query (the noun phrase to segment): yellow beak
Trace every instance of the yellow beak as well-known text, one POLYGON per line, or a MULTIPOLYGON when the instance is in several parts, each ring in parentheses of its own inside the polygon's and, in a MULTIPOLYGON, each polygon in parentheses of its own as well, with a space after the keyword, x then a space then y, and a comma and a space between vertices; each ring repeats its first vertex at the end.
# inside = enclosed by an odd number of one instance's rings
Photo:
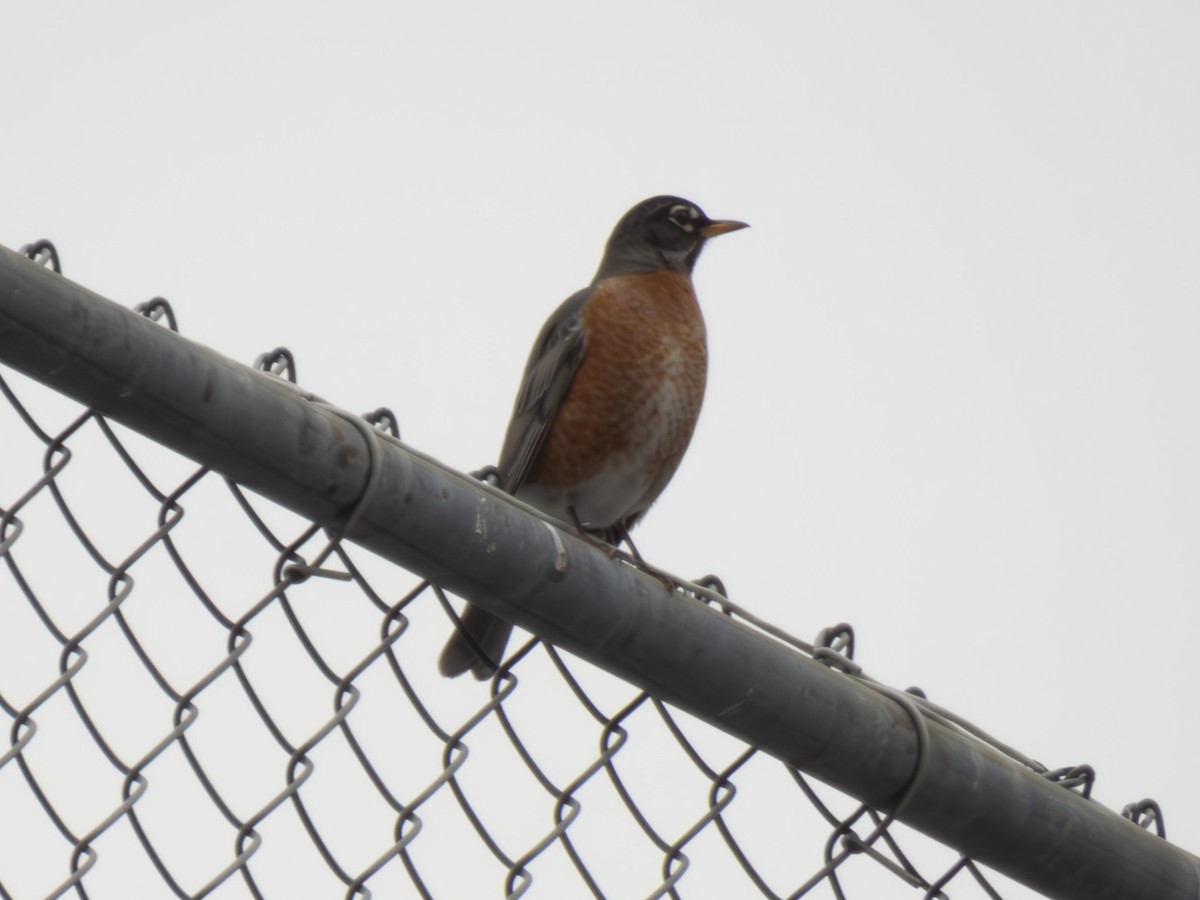
POLYGON ((710 238, 730 232, 749 227, 747 223, 731 220, 715 220, 700 228, 700 233, 706 238, 710 238))

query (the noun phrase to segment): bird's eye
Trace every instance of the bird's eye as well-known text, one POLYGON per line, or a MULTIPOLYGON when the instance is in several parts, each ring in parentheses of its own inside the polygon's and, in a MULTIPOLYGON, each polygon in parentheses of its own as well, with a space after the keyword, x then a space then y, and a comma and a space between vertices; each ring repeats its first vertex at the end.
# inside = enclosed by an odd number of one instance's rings
POLYGON ((686 233, 692 233, 695 229, 694 221, 699 218, 699 214, 698 210, 690 206, 680 204, 672 207, 669 212, 668 217, 670 221, 686 233))

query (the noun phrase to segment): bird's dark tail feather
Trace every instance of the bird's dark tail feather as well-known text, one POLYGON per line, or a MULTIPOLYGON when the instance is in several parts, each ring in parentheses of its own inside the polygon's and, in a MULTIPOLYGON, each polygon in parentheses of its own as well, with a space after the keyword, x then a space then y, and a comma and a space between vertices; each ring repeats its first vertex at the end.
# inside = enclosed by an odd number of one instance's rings
MULTIPOLYGON (((469 671, 479 680, 490 678, 496 671, 512 632, 512 625, 477 607, 467 604, 460 618, 462 628, 456 628, 439 657, 439 671, 443 676, 453 678, 469 671)), ((623 540, 628 545, 639 563, 641 558, 629 537, 629 529, 641 517, 641 512, 605 529, 584 529, 570 509, 578 529, 605 543, 617 548, 623 540)), ((484 469, 474 474, 482 478, 488 469, 484 469)))
POLYGON ((439 671, 445 677, 455 677, 469 671, 479 680, 487 679, 495 672, 502 657, 512 631, 512 625, 477 607, 467 604, 461 617, 462 629, 456 629, 448 641, 439 658, 439 671), (464 630, 470 635, 470 640, 463 634, 464 630), (479 650, 483 651, 484 657, 480 656, 479 650))

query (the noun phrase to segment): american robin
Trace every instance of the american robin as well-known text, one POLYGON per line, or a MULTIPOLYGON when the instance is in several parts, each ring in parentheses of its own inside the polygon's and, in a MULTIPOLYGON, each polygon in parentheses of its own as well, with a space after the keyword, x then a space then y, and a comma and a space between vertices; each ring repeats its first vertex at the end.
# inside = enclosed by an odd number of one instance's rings
MULTIPOLYGON (((624 539, 672 478, 690 441, 703 402, 707 365, 705 326, 691 280, 691 272, 706 239, 746 227, 744 222, 710 219, 697 205, 677 196, 657 196, 635 205, 615 226, 592 284, 568 298, 545 323, 529 357, 497 467, 503 489, 520 499, 614 546, 624 539)), ((494 673, 513 626, 470 604, 460 619, 475 646, 457 628, 440 656, 440 673, 451 678, 469 670, 480 680, 494 673)))

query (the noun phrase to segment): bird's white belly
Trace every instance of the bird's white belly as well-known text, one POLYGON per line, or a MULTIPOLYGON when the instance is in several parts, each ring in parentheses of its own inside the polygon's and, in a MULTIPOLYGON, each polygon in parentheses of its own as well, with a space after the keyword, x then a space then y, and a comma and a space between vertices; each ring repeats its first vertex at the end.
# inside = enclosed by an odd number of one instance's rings
POLYGON ((648 393, 637 411, 622 424, 628 435, 623 452, 609 455, 601 468, 588 478, 568 489, 551 488, 541 484, 527 483, 517 490, 516 497, 566 521, 572 521, 568 509, 573 508, 580 522, 589 529, 605 529, 643 510, 652 504, 679 462, 698 411, 699 398, 682 373, 681 361, 668 356, 663 362, 666 373, 657 390, 648 393))
POLYGON ((641 454, 610 461, 600 471, 579 485, 565 491, 536 484, 527 484, 518 489, 516 497, 564 521, 573 520, 568 510, 573 508, 582 525, 590 529, 607 528, 639 510, 642 498, 646 496, 652 483, 649 465, 641 454))

